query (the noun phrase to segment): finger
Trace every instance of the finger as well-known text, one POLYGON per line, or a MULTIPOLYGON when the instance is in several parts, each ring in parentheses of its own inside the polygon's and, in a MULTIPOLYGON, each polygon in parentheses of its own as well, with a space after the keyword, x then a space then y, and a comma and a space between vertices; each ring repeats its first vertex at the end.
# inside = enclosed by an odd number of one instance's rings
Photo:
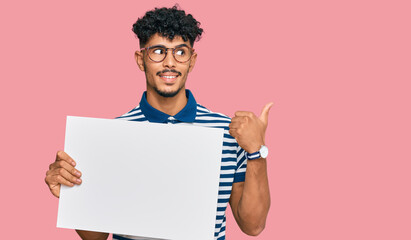
POLYGON ((54 181, 59 184, 61 185, 70 186, 68 187, 73 187, 75 184, 72 182, 71 182, 61 175, 54 175, 53 178, 54 176, 54 181))
POLYGON ((68 172, 75 176, 80 177, 81 177, 82 173, 71 165, 65 161, 64 160, 61 160, 57 161, 52 164, 51 163, 50 170, 52 170, 62 168, 66 169, 68 172))
POLYGON ((61 183, 62 184, 70 187, 74 186, 74 183, 71 182, 64 178, 62 175, 58 174, 53 174, 55 175, 48 175, 45 180, 47 184, 52 191, 56 189, 56 188, 60 188, 61 183))
POLYGON ((60 194, 60 189, 61 185, 59 183, 49 184, 49 178, 52 176, 47 176, 45 179, 45 181, 47 184, 51 192, 55 197, 59 198, 60 194))
POLYGON ((238 117, 252 117, 255 115, 251 112, 245 111, 237 111, 236 113, 235 111, 235 116, 238 117))
POLYGON ((270 110, 273 104, 273 102, 269 102, 271 103, 267 103, 264 107, 259 118, 266 126, 268 122, 269 109, 270 110))
POLYGON ((244 116, 236 116, 235 118, 234 116, 231 120, 231 123, 237 122, 241 122, 242 123, 246 122, 248 117, 244 116))
POLYGON ((50 188, 51 193, 56 197, 59 198, 60 194, 60 185, 59 185, 57 186, 56 186, 52 188, 50 188))
MULTIPOLYGON (((53 175, 56 176, 61 176, 66 180, 74 184, 79 184, 81 183, 81 179, 73 175, 65 169, 63 168, 59 168, 61 169, 56 169, 53 175)), ((61 182, 60 182, 58 183, 65 184, 61 182)), ((57 177, 56 178, 57 180, 57 177)))
POLYGON ((229 134, 234 138, 237 140, 238 135, 236 130, 234 129, 229 129, 229 134))
POLYGON ((80 178, 81 174, 82 173, 64 161, 59 161, 54 163, 55 167, 54 165, 51 170, 47 171, 46 175, 49 180, 47 183, 50 185, 51 184, 55 184, 57 183, 52 181, 56 179, 51 176, 57 175, 61 175, 67 180, 77 184, 81 183, 81 179, 77 180, 80 178))
POLYGON ((231 122, 229 125, 229 129, 237 129, 242 127, 242 123, 238 121, 234 122, 231 122))
POLYGON ((64 161, 59 161, 60 166, 66 170, 72 175, 74 176, 81 177, 82 173, 78 170, 68 163, 64 161))
POLYGON ((75 162, 66 152, 62 151, 58 151, 56 155, 56 161, 63 160, 67 162, 73 166, 77 165, 76 164, 75 162))

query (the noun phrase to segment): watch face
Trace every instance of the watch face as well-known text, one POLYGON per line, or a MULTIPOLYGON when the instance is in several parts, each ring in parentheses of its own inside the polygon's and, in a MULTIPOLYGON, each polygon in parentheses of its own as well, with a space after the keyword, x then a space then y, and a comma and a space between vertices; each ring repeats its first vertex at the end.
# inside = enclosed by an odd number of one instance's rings
POLYGON ((268 148, 266 146, 262 146, 260 150, 260 154, 262 158, 266 158, 268 155, 268 148))

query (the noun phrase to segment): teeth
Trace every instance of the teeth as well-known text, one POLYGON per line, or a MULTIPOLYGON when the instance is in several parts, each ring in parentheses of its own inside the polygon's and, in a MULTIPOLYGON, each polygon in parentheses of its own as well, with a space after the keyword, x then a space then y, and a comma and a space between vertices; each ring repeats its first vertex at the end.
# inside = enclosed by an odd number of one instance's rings
POLYGON ((171 78, 176 78, 176 76, 161 76, 164 78, 173 79, 171 78))

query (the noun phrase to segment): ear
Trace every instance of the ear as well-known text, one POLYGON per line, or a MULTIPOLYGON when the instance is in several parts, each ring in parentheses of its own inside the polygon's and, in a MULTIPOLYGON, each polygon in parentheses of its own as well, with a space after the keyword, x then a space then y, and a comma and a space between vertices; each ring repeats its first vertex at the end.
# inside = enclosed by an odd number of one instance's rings
POLYGON ((189 68, 188 72, 191 72, 195 65, 197 56, 197 52, 196 54, 195 51, 190 60, 190 62, 189 68))
POLYGON ((139 51, 136 51, 135 54, 135 59, 138 66, 141 71, 145 71, 144 66, 144 57, 143 52, 139 51))

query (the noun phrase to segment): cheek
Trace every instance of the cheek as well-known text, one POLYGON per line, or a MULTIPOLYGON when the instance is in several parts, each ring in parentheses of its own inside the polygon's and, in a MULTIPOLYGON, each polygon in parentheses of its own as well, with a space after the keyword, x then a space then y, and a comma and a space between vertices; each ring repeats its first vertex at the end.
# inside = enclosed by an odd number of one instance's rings
POLYGON ((190 71, 190 66, 188 63, 185 67, 184 65, 184 70, 181 71, 187 75, 190 71))
POLYGON ((150 64, 146 64, 144 65, 145 69, 145 74, 147 75, 156 76, 156 73, 160 71, 159 69, 154 66, 150 64))

